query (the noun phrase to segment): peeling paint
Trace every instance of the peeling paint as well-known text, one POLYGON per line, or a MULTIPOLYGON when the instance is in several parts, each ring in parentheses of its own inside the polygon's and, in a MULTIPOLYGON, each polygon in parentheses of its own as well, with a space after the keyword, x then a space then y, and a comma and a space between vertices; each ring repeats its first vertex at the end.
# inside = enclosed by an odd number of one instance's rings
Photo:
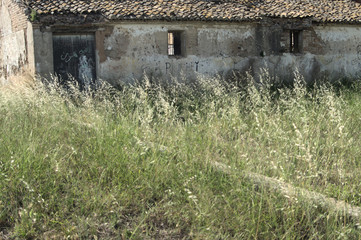
MULTIPOLYGON (((358 26, 342 24, 318 25, 312 26, 310 21, 302 20, 286 20, 278 21, 274 18, 259 25, 253 23, 234 23, 174 22, 127 22, 99 27, 95 34, 96 38, 97 65, 97 76, 114 84, 118 84, 122 82, 132 82, 146 74, 151 77, 162 78, 185 76, 192 79, 198 74, 210 75, 219 74, 226 77, 232 75, 232 71, 241 72, 250 71, 256 75, 264 68, 269 69, 270 73, 283 78, 293 78, 293 70, 297 69, 309 80, 327 75, 334 79, 344 76, 357 77, 361 72, 361 31, 358 26), (167 56, 167 32, 176 30, 182 32, 182 46, 185 52, 180 56, 167 56), (301 53, 290 53, 290 30, 294 27, 301 31, 301 53)), ((52 49, 48 43, 51 38, 51 31, 47 32, 35 31, 34 36, 38 45, 37 62, 41 72, 51 71, 52 63, 49 59, 51 55, 41 53, 42 49, 52 49)))
POLYGON ((22 71, 23 71, 28 62, 27 55, 26 32, 23 30, 13 32, 11 19, 10 14, 7 8, 3 4, 0 10, 0 31, 1 35, 0 37, 1 41, 0 48, 0 75, 1 76, 3 83, 8 76, 17 74, 22 71))

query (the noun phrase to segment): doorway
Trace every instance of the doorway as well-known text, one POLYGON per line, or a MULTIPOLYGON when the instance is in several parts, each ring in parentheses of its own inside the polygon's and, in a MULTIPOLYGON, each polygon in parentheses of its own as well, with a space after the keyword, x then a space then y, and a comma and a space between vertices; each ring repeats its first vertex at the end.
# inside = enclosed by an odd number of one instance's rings
POLYGON ((69 81, 75 80, 81 90, 88 90, 94 87, 96 76, 95 46, 95 38, 94 34, 53 34, 53 48, 54 72, 63 84, 67 83, 69 81))

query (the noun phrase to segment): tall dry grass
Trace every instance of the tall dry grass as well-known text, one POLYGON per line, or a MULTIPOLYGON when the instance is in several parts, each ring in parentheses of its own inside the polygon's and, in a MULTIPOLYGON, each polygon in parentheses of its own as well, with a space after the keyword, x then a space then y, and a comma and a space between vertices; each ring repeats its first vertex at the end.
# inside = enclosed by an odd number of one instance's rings
POLYGON ((265 175, 360 206, 360 153, 361 101, 358 82, 348 88, 336 88, 329 84, 307 86, 299 73, 295 72, 293 86, 279 88, 275 79, 265 71, 256 82, 251 76, 244 77, 241 88, 218 77, 208 78, 200 77, 194 82, 155 83, 146 77, 133 85, 117 91, 105 83, 98 85, 96 91, 80 91, 76 85, 69 85, 66 90, 56 81, 44 82, 36 81, 34 85, 20 89, 2 88, 0 94, 0 230, 5 237, 22 239, 61 238, 77 239, 81 238, 136 239, 152 238, 165 239, 359 239, 358 223, 338 214, 327 212, 309 204, 303 198, 290 200, 266 189, 257 188, 237 174, 226 175, 216 170, 210 163, 216 161, 237 169, 265 175))

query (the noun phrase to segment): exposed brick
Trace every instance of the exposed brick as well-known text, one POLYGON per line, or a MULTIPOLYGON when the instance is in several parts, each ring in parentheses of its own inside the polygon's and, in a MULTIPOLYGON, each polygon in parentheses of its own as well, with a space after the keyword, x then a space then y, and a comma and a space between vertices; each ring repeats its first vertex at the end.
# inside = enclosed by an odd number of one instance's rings
POLYGON ((7 14, 3 17, 0 23, 0 31, 5 28, 5 32, 0 32, 0 78, 7 78, 12 75, 21 74, 29 66, 28 62, 27 33, 28 22, 28 18, 24 11, 27 9, 20 5, 18 5, 22 3, 14 0, 0 0, 0 10, 4 9, 6 14, 7 11, 11 19, 7 18, 7 14), (13 51, 9 51, 10 48, 13 51))
POLYGON ((3 4, 5 8, 6 6, 10 14, 12 24, 12 28, 13 32, 17 32, 17 31, 25 29, 27 26, 27 17, 25 13, 24 12, 24 8, 19 5, 16 1, 12 0, 3 0, 3 4))
POLYGON ((325 44, 324 43, 317 35, 313 29, 308 29, 303 31, 303 52, 309 52, 313 54, 324 54, 325 50, 324 48, 325 44))

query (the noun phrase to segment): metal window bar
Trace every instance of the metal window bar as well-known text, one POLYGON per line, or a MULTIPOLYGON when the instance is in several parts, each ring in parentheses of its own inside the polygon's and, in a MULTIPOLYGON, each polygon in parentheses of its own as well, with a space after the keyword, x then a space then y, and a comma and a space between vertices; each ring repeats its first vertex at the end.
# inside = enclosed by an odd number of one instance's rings
POLYGON ((290 52, 293 53, 299 53, 299 31, 290 31, 290 52))
POLYGON ((169 32, 168 35, 168 55, 173 56, 175 55, 174 44, 174 34, 171 32, 169 32))

